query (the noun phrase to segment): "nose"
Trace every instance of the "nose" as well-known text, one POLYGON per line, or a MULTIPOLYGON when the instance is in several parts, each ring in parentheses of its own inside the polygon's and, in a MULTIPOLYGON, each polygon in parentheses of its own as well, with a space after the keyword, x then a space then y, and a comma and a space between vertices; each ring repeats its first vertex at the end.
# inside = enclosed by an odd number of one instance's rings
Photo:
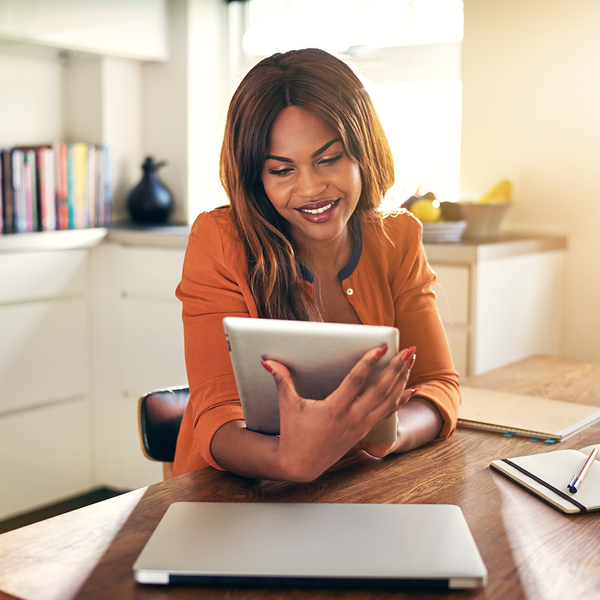
POLYGON ((314 169, 301 169, 296 182, 296 187, 295 192, 299 195, 305 198, 314 198, 318 196, 327 188, 327 183, 322 176, 323 175, 319 173, 314 169))

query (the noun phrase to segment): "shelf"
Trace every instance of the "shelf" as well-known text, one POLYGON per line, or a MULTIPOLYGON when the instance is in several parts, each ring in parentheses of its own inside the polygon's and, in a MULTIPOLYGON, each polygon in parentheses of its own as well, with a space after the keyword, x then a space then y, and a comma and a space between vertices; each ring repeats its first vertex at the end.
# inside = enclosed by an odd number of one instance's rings
POLYGON ((5 234, 0 235, 0 253, 22 252, 52 250, 63 250, 92 247, 98 245, 106 236, 109 231, 105 228, 92 228, 88 229, 81 229, 27 233, 5 234))

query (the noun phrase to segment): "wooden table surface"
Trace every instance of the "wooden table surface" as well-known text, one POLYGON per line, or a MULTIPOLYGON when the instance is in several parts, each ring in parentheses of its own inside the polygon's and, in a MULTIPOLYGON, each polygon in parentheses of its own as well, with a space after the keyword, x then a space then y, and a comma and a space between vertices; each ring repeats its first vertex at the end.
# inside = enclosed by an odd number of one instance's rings
MULTIPOLYGON (((449 440, 385 459, 373 459, 361 453, 351 454, 313 483, 303 484, 250 480, 209 468, 151 486, 11 532, 0 535, 0 598, 18 597, 27 600, 84 598, 138 599, 206 597, 229 600, 263 598, 277 599, 374 598, 442 598, 445 594, 396 592, 273 590, 141 586, 133 580, 132 565, 169 505, 177 501, 374 503, 446 503, 460 505, 490 574, 487 586, 478 591, 448 593, 454 599, 533 599, 554 600, 600 598, 600 513, 566 516, 488 468, 492 459, 549 451, 559 446, 459 428, 449 440)), ((600 364, 554 357, 537 356, 464 381, 470 385, 600 406, 600 364)), ((600 424, 596 424, 560 444, 560 448, 579 448, 600 442, 600 424)))

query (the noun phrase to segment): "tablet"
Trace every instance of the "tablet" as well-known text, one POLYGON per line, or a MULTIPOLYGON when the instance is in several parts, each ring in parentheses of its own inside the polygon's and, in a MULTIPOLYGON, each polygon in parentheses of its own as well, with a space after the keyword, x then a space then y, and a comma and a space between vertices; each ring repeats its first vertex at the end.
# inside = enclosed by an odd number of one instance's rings
MULTIPOLYGON (((325 398, 335 390, 357 362, 369 350, 387 343, 389 349, 377 365, 367 383, 374 381, 399 349, 399 331, 394 327, 234 317, 224 317, 223 324, 246 425, 251 430, 268 434, 279 434, 279 411, 278 394, 273 377, 260 364, 261 359, 272 359, 282 363, 289 369, 297 391, 302 397, 320 400, 325 398)), ((370 442, 390 443, 396 440, 397 418, 395 414, 373 428, 364 439, 370 442)))

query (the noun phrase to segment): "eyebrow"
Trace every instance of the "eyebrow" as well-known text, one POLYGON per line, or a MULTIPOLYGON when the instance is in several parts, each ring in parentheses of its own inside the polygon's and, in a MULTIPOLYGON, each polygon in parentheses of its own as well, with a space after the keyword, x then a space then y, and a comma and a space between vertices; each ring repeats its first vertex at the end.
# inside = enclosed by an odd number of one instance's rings
MULTIPOLYGON (((316 157, 327 150, 330 146, 337 142, 341 142, 342 140, 340 136, 331 140, 324 145, 312 154, 311 159, 316 157)), ((269 159, 292 163, 293 161, 292 159, 285 157, 278 156, 274 155, 267 155, 265 160, 269 160, 269 159)))

